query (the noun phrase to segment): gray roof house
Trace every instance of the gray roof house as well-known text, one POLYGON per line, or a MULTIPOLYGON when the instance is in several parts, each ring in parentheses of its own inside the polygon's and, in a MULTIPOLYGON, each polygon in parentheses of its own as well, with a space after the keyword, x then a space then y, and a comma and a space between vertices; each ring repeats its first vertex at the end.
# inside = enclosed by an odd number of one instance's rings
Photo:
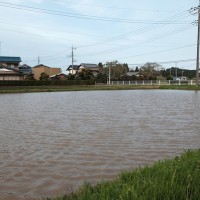
POLYGON ((139 76, 139 72, 127 72, 126 75, 130 77, 133 76, 139 76))
POLYGON ((85 68, 86 69, 99 71, 99 66, 96 64, 85 63, 81 63, 80 66, 81 68, 81 66, 85 68))
POLYGON ((76 74, 79 69, 80 65, 73 65, 73 68, 72 65, 70 65, 67 69, 66 71, 69 71, 70 74, 76 74))
POLYGON ((19 72, 23 73, 25 75, 34 73, 33 72, 32 67, 28 66, 30 65, 24 64, 20 66, 19 67, 19 72))
POLYGON ((95 77, 99 72, 99 66, 96 64, 85 63, 81 63, 79 69, 80 70, 84 69, 87 70, 91 71, 95 77))

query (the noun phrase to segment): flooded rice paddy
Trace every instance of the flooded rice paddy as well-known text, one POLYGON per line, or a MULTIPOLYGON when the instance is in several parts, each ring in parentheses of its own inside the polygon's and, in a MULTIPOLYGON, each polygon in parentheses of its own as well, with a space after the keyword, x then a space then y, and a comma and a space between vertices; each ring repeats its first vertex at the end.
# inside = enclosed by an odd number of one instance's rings
POLYGON ((126 170, 152 163, 157 160, 168 158, 175 156, 187 149, 200 148, 200 92, 190 91, 142 90, 133 90, 131 91, 93 91, 71 92, 47 93, 19 94, 0 94, 0 199, 5 200, 18 199, 27 200, 40 199, 41 197, 54 196, 75 190, 85 181, 89 181, 94 184, 98 181, 111 179, 117 176, 122 170, 126 170))

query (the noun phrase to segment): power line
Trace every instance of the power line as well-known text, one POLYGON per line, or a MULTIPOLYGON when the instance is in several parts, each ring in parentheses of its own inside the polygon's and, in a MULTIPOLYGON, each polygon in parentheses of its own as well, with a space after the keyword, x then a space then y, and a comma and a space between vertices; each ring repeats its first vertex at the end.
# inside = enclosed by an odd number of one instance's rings
MULTIPOLYGON (((167 61, 160 61, 162 62, 157 61, 157 63, 162 64, 169 64, 177 62, 178 64, 178 62, 182 63, 189 62, 194 62, 197 60, 194 58, 192 59, 179 60, 167 61)), ((144 63, 141 63, 137 64, 127 64, 129 65, 140 66, 146 64, 144 63)))
MULTIPOLYGON (((167 24, 150 24, 152 25, 148 25, 144 27, 140 28, 136 30, 130 31, 126 33, 117 35, 113 37, 109 38, 108 38, 97 43, 92 44, 88 45, 84 45, 78 47, 81 48, 82 48, 94 46, 104 44, 106 41, 106 43, 115 41, 124 39, 125 38, 136 35, 141 34, 142 34, 149 31, 154 30, 163 26, 167 24)), ((167 18, 160 21, 162 21, 171 20, 176 21, 176 20, 184 18, 189 16, 188 12, 187 11, 183 11, 185 12, 182 12, 167 18)))
MULTIPOLYGON (((149 9, 133 8, 123 7, 109 6, 105 6, 93 4, 83 3, 81 3, 81 6, 95 7, 98 8, 115 9, 120 10, 132 11, 145 12, 175 12, 172 10, 157 10, 149 9)), ((66 4, 74 3, 74 0, 73 2, 69 1, 56 0, 52 0, 52 1, 59 2, 66 4)))
POLYGON ((100 21, 115 22, 125 23, 150 24, 184 24, 189 22, 181 22, 167 21, 163 21, 137 20, 126 19, 118 18, 100 17, 96 16, 70 13, 60 11, 45 9, 38 8, 30 6, 24 6, 19 4, 15 4, 3 2, 0 2, 0 6, 10 8, 21 10, 29 11, 34 12, 47 14, 59 16, 77 18, 81 19, 94 20, 100 21))
POLYGON ((98 52, 91 54, 86 54, 81 56, 88 56, 101 55, 105 54, 112 53, 119 51, 120 51, 139 46, 143 44, 144 44, 148 43, 153 42, 160 39, 173 35, 177 33, 181 33, 179 32, 184 31, 192 27, 192 25, 189 26, 185 27, 183 27, 179 28, 174 31, 170 31, 165 33, 165 34, 158 35, 153 38, 152 39, 141 42, 139 42, 134 44, 128 45, 124 45, 117 48, 119 49, 113 49, 113 48, 106 51, 105 50, 100 52, 98 52))
POLYGON ((184 48, 189 47, 195 46, 195 44, 189 44, 191 45, 187 45, 179 47, 168 49, 160 51, 156 51, 148 53, 135 55, 134 56, 130 56, 121 58, 118 59, 123 59, 137 57, 148 55, 151 55, 152 54, 165 52, 175 50, 184 48))

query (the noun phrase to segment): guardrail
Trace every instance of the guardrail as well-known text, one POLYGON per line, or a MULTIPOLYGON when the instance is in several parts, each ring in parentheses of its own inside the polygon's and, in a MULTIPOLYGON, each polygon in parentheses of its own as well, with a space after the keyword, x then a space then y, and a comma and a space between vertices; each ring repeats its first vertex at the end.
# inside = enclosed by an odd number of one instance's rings
MULTIPOLYGON (((195 85, 195 81, 193 80, 180 80, 176 81, 170 80, 137 80, 135 81, 110 81, 110 85, 195 85)), ((106 83, 109 85, 109 82, 106 83)))

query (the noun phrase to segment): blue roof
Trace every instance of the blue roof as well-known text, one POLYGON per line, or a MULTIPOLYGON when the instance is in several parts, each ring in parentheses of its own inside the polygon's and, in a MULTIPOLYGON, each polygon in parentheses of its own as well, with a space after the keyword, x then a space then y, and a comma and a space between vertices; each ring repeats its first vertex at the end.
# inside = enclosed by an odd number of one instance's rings
POLYGON ((21 58, 19 57, 12 57, 4 56, 0 56, 0 62, 13 63, 20 63, 21 62, 21 58))

